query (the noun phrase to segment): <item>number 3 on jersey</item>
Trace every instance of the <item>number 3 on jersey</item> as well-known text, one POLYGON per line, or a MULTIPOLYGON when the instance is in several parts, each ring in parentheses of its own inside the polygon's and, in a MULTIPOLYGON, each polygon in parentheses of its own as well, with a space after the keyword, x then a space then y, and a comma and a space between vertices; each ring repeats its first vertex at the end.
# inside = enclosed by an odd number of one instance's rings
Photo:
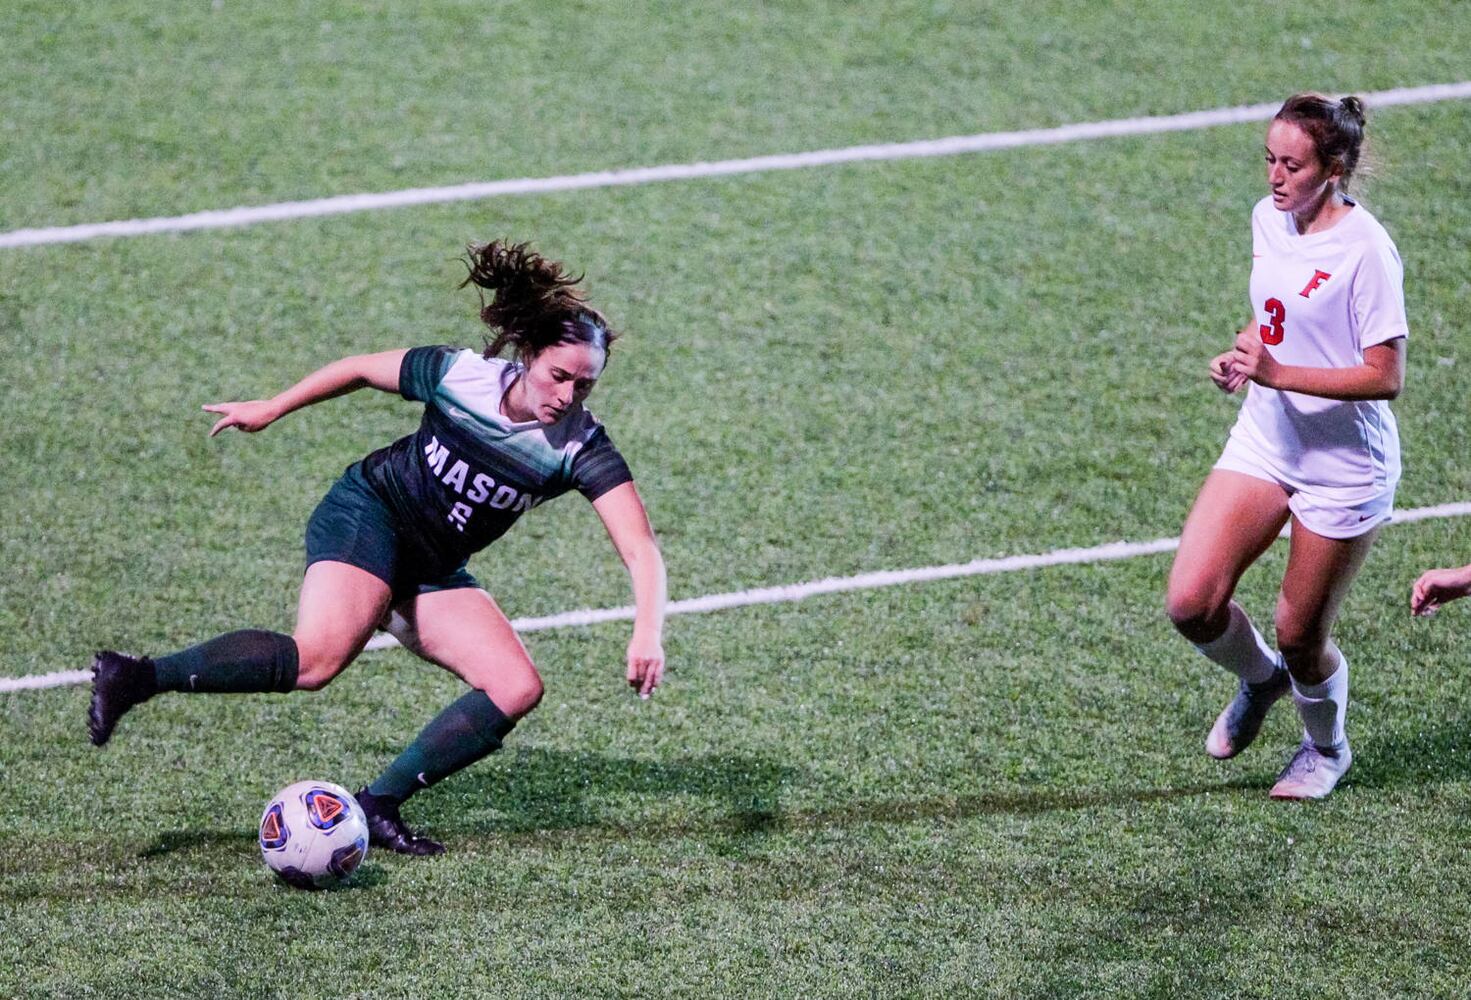
POLYGON ((1276 298, 1269 298, 1264 305, 1271 323, 1260 325, 1259 330, 1262 342, 1268 345, 1276 345, 1281 343, 1285 334, 1284 324, 1285 318, 1285 308, 1282 302, 1276 298))

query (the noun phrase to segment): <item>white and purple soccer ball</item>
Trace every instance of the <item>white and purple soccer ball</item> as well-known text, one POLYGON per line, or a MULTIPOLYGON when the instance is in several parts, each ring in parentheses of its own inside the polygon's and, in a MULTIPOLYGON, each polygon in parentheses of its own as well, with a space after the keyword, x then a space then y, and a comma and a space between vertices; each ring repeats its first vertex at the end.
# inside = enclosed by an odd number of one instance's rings
POLYGON ((261 817, 258 840, 265 862, 283 880, 294 887, 310 889, 326 888, 344 881, 357 869, 367 854, 369 837, 365 814, 355 798, 341 786, 326 781, 299 781, 284 788, 270 801, 261 817))

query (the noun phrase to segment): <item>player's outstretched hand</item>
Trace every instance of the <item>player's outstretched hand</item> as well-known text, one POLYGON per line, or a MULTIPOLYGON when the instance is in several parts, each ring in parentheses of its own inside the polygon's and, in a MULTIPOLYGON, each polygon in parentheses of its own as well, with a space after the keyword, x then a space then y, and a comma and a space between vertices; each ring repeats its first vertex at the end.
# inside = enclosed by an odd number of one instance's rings
POLYGON ((254 400, 242 402, 229 402, 203 405, 202 410, 221 415, 220 419, 213 425, 208 436, 212 437, 232 426, 244 432, 251 433, 259 431, 270 425, 277 417, 276 409, 272 401, 254 400))
POLYGON ((1225 393, 1233 394, 1246 384, 1247 378, 1233 370, 1230 365, 1233 352, 1226 352, 1213 358, 1210 364, 1210 376, 1215 385, 1225 393))
POLYGON ((1413 586, 1410 605, 1412 616, 1428 616, 1434 614, 1443 604, 1467 596, 1471 591, 1471 565, 1458 568, 1433 569, 1423 573, 1413 586))
POLYGON ((645 636, 636 631, 627 648, 627 681, 643 699, 649 699, 662 680, 665 664, 661 640, 656 636, 645 636))

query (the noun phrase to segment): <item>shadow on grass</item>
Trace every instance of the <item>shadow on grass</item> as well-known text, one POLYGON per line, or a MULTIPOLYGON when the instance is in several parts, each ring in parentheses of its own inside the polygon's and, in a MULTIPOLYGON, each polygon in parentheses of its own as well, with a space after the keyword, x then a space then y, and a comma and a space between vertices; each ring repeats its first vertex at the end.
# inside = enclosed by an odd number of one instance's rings
POLYGON ((201 849, 224 851, 242 850, 256 841, 255 830, 196 830, 187 829, 169 831, 159 834, 149 846, 138 852, 137 857, 145 860, 169 855, 179 851, 201 849))
POLYGON ((1174 800, 1245 791, 1257 792, 1265 787, 1261 780, 1241 779, 1234 781, 1160 788, 1051 791, 1001 791, 968 795, 856 802, 836 808, 793 812, 784 818, 786 826, 797 828, 841 827, 864 823, 890 824, 939 819, 959 820, 991 815, 1024 816, 1174 800))
POLYGON ((1346 780, 1350 785, 1366 788, 1386 788, 1423 785, 1471 779, 1471 721, 1435 721, 1412 733, 1386 732, 1362 743, 1353 741, 1354 759, 1346 780))
POLYGON ((315 893, 344 893, 373 888, 384 884, 388 879, 388 873, 382 866, 371 862, 365 862, 355 871, 347 882, 320 888, 305 890, 293 886, 278 877, 274 884, 283 892, 296 892, 309 891, 315 893))
POLYGON ((483 831, 515 834, 620 827, 608 819, 632 798, 693 800, 687 822, 679 825, 690 832, 757 834, 781 825, 781 790, 801 776, 800 770, 757 757, 733 755, 713 755, 655 761, 606 756, 593 753, 530 749, 518 751, 509 767, 471 771, 455 791, 488 802, 502 814, 483 831))
MULTIPOLYGON (((449 780, 443 787, 450 797, 427 792, 406 808, 412 825, 426 824, 433 832, 453 835, 455 830, 514 836, 577 830, 621 831, 625 828, 607 819, 628 796, 699 801, 687 821, 664 825, 661 837, 672 827, 692 834, 707 833, 720 838, 758 834, 781 826, 780 789, 801 775, 798 770, 750 756, 710 756, 653 761, 586 753, 531 749, 518 751, 497 761, 498 766, 473 768, 449 780), (492 804, 500 815, 493 822, 476 827, 458 817, 454 800, 465 796, 492 804)), ((242 851, 254 845, 253 830, 173 830, 158 835, 137 857, 150 860, 185 850, 242 851)), ((627 828, 634 836, 648 825, 631 823, 627 828)))
MULTIPOLYGON (((1024 816, 1242 792, 1263 793, 1270 777, 1160 788, 1055 790, 1014 790, 914 798, 858 799, 829 808, 792 809, 781 806, 781 790, 801 772, 757 758, 709 757, 657 762, 537 749, 520 751, 512 768, 472 774, 463 790, 492 804, 500 815, 486 822, 457 822, 463 831, 489 839, 545 844, 559 840, 701 838, 728 852, 773 833, 874 824, 892 825, 937 820, 959 820, 988 815, 1024 816), (634 821, 619 815, 627 795, 705 799, 707 804, 682 810, 654 807, 666 815, 634 821)), ((431 821, 451 837, 457 821, 450 806, 431 821)))
MULTIPOLYGON (((754 757, 712 756, 653 761, 578 752, 531 749, 518 752, 508 766, 475 769, 444 786, 454 796, 436 800, 432 792, 408 809, 410 822, 450 841, 467 836, 474 840, 544 845, 591 840, 701 839, 720 853, 740 854, 774 833, 877 824, 893 825, 940 820, 956 821, 982 816, 1028 816, 1248 791, 1259 795, 1266 779, 1141 789, 1015 790, 911 798, 857 799, 828 808, 791 809, 781 806, 782 788, 801 776, 799 770, 754 757), (494 807, 493 817, 467 819, 454 800, 467 797, 494 807), (651 799, 650 818, 629 818, 628 797, 651 799)), ((162 834, 138 855, 146 860, 185 850, 213 849, 240 851, 252 842, 251 832, 183 829, 162 834)))
MULTIPOLYGON (((1252 778, 1160 788, 1106 788, 1062 790, 1002 790, 963 795, 855 800, 827 808, 784 809, 781 789, 800 781, 801 770, 754 756, 711 755, 662 761, 533 748, 510 753, 489 767, 474 768, 443 785, 452 797, 440 798, 433 791, 416 800, 410 810, 437 832, 544 842, 548 836, 610 836, 635 840, 676 835, 726 841, 782 831, 962 819, 991 815, 1024 816, 1242 792, 1263 793, 1275 776, 1270 765, 1252 778), (498 815, 488 820, 464 820, 453 799, 466 797, 492 806, 498 815), (630 797, 656 801, 648 811, 666 814, 646 822, 621 819, 630 797), (673 800, 682 800, 688 807, 675 809, 673 800)), ((1378 789, 1471 779, 1471 726, 1444 721, 1410 734, 1387 733, 1358 745, 1347 786, 1378 789)), ((146 859, 194 849, 240 850, 253 842, 253 830, 173 830, 161 834, 137 856, 146 859)))
MULTIPOLYGON (((455 795, 493 805, 497 815, 489 820, 465 820, 451 798, 437 801, 431 792, 416 811, 433 833, 502 842, 547 844, 559 841, 700 838, 724 853, 738 853, 772 833, 875 824, 888 825, 989 816, 1025 816, 1247 792, 1261 795, 1273 780, 1270 769, 1253 778, 1158 788, 1108 788, 1061 790, 1001 790, 974 794, 856 800, 825 808, 783 809, 782 789, 801 778, 800 770, 757 757, 716 755, 654 761, 581 752, 522 749, 496 767, 475 768, 444 786, 455 795), (662 814, 648 820, 623 819, 629 797, 657 800, 649 811, 662 814)), ((1348 786, 1374 789, 1471 779, 1471 727, 1444 722, 1410 734, 1386 734, 1358 747, 1348 786)), ((185 850, 241 851, 253 843, 253 830, 173 830, 161 834, 136 856, 149 860, 185 850)), ((384 877, 381 868, 361 873, 350 885, 374 886, 384 877)))
MULTIPOLYGON (((1262 796, 1268 778, 1153 788, 1108 788, 1085 790, 1011 790, 962 795, 850 800, 829 808, 786 809, 780 804, 781 788, 801 772, 754 757, 705 757, 656 762, 586 753, 523 750, 511 768, 474 770, 457 782, 456 794, 483 798, 494 805, 498 815, 488 820, 466 818, 450 798, 410 819, 448 841, 451 851, 471 845, 490 851, 517 844, 540 847, 605 842, 643 842, 695 838, 723 855, 739 857, 762 849, 767 835, 837 828, 963 820, 982 816, 1027 816, 1243 793, 1262 796), (627 794, 654 797, 653 816, 643 820, 626 819, 627 794), (674 800, 700 799, 682 810, 674 800)), ((110 868, 167 858, 178 852, 237 857, 257 853, 253 828, 173 830, 159 834, 140 852, 114 842, 109 851, 93 840, 93 863, 110 868)), ((0 900, 99 892, 99 884, 66 888, 43 879, 24 886, 0 886, 0 900)), ((367 890, 390 882, 397 860, 380 854, 337 891, 367 890)), ((26 864, 28 875, 73 870, 73 852, 58 844, 54 864, 26 864)))

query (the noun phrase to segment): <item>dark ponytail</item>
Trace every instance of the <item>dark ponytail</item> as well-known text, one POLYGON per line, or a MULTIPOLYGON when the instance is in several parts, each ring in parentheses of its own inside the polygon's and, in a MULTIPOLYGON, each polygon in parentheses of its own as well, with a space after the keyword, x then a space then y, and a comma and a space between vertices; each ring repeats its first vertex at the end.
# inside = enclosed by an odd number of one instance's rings
POLYGON ((1339 106, 1341 112, 1361 130, 1366 126, 1366 110, 1362 101, 1358 96, 1349 95, 1340 99, 1339 106))
POLYGON ((1359 164, 1363 148, 1366 124, 1365 106, 1358 96, 1347 96, 1337 101, 1320 94, 1308 92, 1291 96, 1282 106, 1274 118, 1298 125, 1313 141, 1316 153, 1323 163, 1338 166, 1341 172, 1338 186, 1342 191, 1359 164))
POLYGON ((497 356, 508 344, 518 360, 529 361, 546 348, 565 342, 586 343, 608 351, 617 334, 610 329, 604 316, 586 304, 577 286, 583 278, 568 275, 559 262, 547 260, 531 249, 528 243, 493 242, 467 245, 466 258, 461 258, 469 273, 459 287, 472 284, 493 294, 488 304, 482 290, 480 317, 495 335, 487 340, 484 357, 497 356))

